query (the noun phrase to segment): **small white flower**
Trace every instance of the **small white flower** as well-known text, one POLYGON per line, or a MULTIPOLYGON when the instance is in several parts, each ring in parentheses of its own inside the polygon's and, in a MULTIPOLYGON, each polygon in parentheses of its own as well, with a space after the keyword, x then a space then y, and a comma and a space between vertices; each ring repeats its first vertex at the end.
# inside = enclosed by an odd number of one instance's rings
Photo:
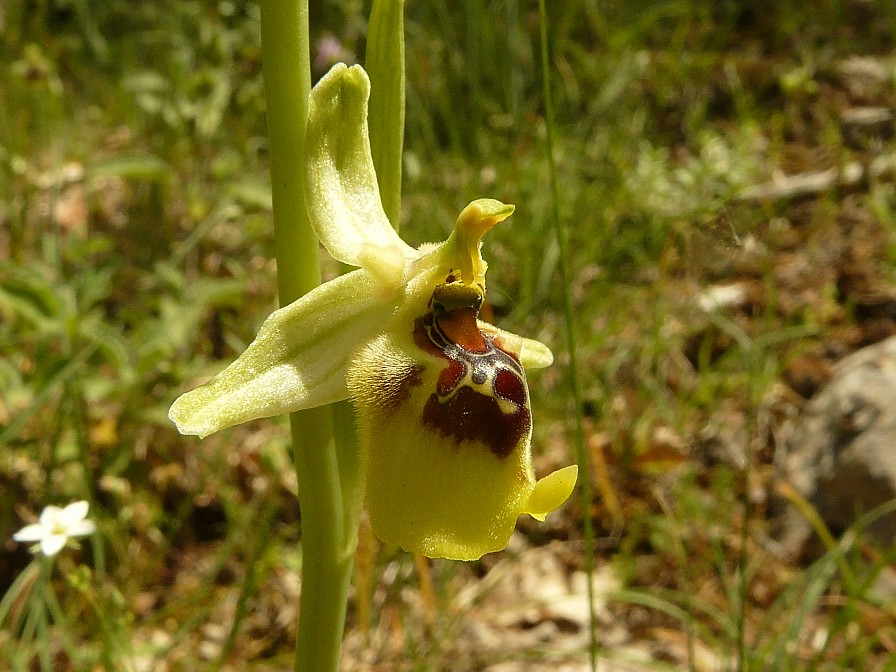
POLYGON ((86 519, 89 503, 82 500, 68 505, 63 508, 55 506, 47 506, 40 515, 39 522, 23 528, 13 536, 14 540, 21 542, 40 542, 32 548, 36 551, 38 547, 43 554, 48 557, 56 555, 68 542, 71 538, 92 534, 96 529, 94 522, 86 519))

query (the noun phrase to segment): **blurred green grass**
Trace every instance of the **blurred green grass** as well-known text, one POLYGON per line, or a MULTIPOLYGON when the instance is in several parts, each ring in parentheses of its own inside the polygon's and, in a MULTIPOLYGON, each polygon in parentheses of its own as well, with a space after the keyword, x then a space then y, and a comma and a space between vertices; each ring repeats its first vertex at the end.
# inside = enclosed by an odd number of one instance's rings
MULTIPOLYGON (((294 573, 300 528, 283 424, 271 420, 198 442, 178 436, 166 418, 173 397, 213 373, 245 346, 275 302, 257 6, 228 0, 153 3, 13 0, 0 9, 0 538, 6 539, 45 504, 87 498, 102 530, 77 554, 62 555, 57 590, 67 618, 55 643, 59 669, 142 669, 289 669, 295 605, 294 573)), ((548 3, 563 217, 570 233, 572 273, 592 448, 606 453, 627 519, 622 531, 599 500, 590 512, 606 540, 600 561, 613 561, 628 590, 618 604, 650 603, 656 626, 687 631, 727 661, 736 654, 739 613, 745 600, 752 648, 743 669, 854 669, 878 669, 893 651, 893 616, 869 595, 870 580, 843 585, 832 560, 841 552, 863 577, 882 571, 889 556, 868 564, 855 549, 835 550, 805 568, 781 562, 762 544, 774 415, 790 409, 779 392, 792 360, 808 352, 839 353, 878 337, 840 277, 821 275, 819 292, 782 281, 779 254, 805 249, 810 263, 848 207, 863 212, 860 233, 883 244, 864 263, 868 276, 892 283, 895 242, 892 184, 873 182, 859 195, 830 191, 807 203, 741 201, 737 194, 775 174, 825 168, 893 150, 889 136, 857 148, 845 138, 839 114, 849 105, 893 106, 895 9, 879 2, 584 2, 548 3), (750 490, 736 461, 700 459, 708 428, 721 426, 735 453, 752 453, 750 479, 765 495, 745 509, 750 490), (704 311, 697 304, 702 288, 741 281, 758 295, 739 308, 704 311), (885 80, 854 91, 838 72, 845 59, 865 56, 884 69, 885 80), (829 631, 823 647, 805 644, 814 628, 829 631), (746 510, 756 535, 738 537, 746 510), (760 625, 770 604, 782 622, 760 625), (807 585, 808 605, 786 586, 807 585)), ((555 345, 560 362, 531 380, 539 460, 566 463, 572 453, 562 433, 571 410, 564 364, 556 245, 552 238, 535 7, 533 3, 428 0, 407 5, 408 102, 402 234, 413 244, 442 239, 462 206, 480 195, 517 203, 516 215, 486 240, 492 308, 500 324, 555 345)), ((430 626, 420 626, 418 566, 394 548, 376 550, 369 584, 358 586, 348 638, 373 631, 372 659, 393 669, 456 670, 463 613, 446 609, 430 626), (358 602, 374 604, 369 624, 360 622, 358 602)), ((333 62, 364 53, 365 6, 344 0, 311 7, 316 78, 333 62)), ((495 564, 487 560, 469 567, 433 562, 436 597, 443 606, 495 564)), ((580 540, 582 510, 572 503, 560 521, 544 529, 521 524, 531 544, 580 540)), ((34 651, 9 627, 0 630, 0 649, 15 670, 33 669, 34 651)), ((29 562, 26 551, 7 540, 0 545, 0 594, 29 562)))

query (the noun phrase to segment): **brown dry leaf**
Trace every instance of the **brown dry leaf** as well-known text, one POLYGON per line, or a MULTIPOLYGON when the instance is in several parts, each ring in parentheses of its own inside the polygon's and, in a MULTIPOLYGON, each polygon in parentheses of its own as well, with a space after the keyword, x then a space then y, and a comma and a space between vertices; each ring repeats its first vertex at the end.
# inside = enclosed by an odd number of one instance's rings
MULTIPOLYGON (((487 670, 536 669, 531 659, 541 652, 550 654, 552 670, 561 669, 557 658, 567 659, 570 669, 578 670, 581 663, 587 664, 588 633, 590 624, 586 574, 581 571, 570 572, 570 548, 566 544, 556 543, 524 552, 519 557, 502 559, 483 579, 461 591, 454 603, 458 611, 470 610, 466 617, 468 633, 465 638, 471 649, 468 653, 477 658, 500 656, 508 667, 492 666, 487 670), (518 667, 507 657, 526 657, 525 665, 518 667)), ((595 615, 602 628, 610 619, 606 595, 619 587, 618 579, 609 565, 604 565, 594 574, 595 615)))
POLYGON ((76 183, 66 186, 54 205, 53 213, 55 222, 65 231, 78 237, 82 237, 86 234, 88 215, 89 211, 86 198, 86 191, 82 183, 76 183))
POLYGON ((90 426, 89 433, 91 443, 99 447, 106 447, 116 445, 119 439, 117 427, 117 418, 108 416, 99 419, 90 426))
POLYGON ((635 458, 634 465, 641 470, 650 468, 657 469, 669 468, 687 461, 688 456, 686 443, 674 429, 665 426, 661 426, 654 429, 647 449, 635 458))

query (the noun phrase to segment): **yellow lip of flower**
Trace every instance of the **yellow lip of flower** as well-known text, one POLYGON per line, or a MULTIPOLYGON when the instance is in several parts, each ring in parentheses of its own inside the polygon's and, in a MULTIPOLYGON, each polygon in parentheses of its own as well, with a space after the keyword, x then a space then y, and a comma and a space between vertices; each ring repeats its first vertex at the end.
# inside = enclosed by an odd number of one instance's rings
POLYGON ((514 207, 489 198, 473 201, 460 213, 455 230, 445 242, 413 249, 392 228, 381 206, 365 123, 370 84, 362 68, 336 65, 311 92, 307 139, 306 199, 310 221, 319 240, 334 258, 359 269, 324 284, 269 317, 248 349, 209 383, 177 398, 169 414, 181 433, 204 436, 241 422, 323 405, 351 397, 357 408, 363 450, 368 463, 367 502, 375 532, 384 540, 433 557, 472 559, 505 546, 520 512, 540 519, 565 501, 575 484, 575 466, 564 468, 535 483, 530 454, 531 418, 524 369, 548 366, 553 360, 549 348, 476 319, 484 296, 487 265, 480 255, 482 235, 513 212, 514 207))

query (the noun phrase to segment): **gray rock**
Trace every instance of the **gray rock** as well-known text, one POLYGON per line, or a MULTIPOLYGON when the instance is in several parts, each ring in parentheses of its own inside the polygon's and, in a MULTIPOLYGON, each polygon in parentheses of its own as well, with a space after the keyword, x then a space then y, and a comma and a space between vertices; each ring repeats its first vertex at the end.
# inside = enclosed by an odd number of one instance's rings
MULTIPOLYGON (((806 406, 795 422, 783 429, 783 450, 779 455, 779 473, 784 480, 813 505, 833 534, 842 533, 862 515, 896 497, 896 336, 886 340, 858 351, 842 360, 834 369, 832 378, 806 406)), ((804 517, 791 506, 785 506, 781 539, 785 549, 794 552, 804 549, 814 535, 804 517)), ((890 546, 896 544, 896 512, 876 518, 863 532, 879 545, 890 546)))

